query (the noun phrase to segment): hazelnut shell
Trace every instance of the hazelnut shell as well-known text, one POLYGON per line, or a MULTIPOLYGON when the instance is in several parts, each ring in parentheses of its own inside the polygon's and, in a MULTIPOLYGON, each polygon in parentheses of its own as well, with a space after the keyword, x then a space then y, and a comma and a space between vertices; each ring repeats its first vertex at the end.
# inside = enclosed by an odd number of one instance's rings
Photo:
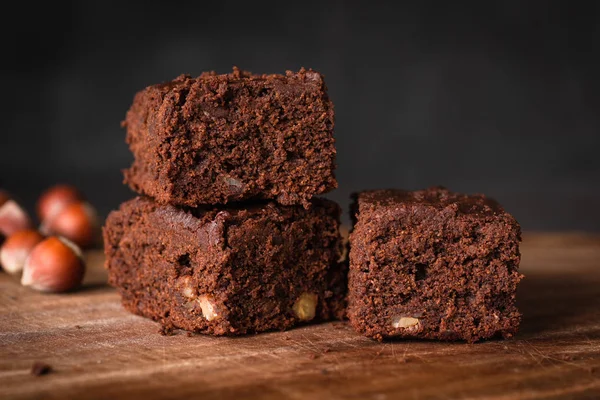
POLYGON ((82 258, 82 254, 78 246, 67 239, 61 237, 53 236, 44 240, 35 246, 27 258, 24 266, 21 284, 43 292, 62 292, 74 289, 81 284, 85 271, 85 265, 82 258))

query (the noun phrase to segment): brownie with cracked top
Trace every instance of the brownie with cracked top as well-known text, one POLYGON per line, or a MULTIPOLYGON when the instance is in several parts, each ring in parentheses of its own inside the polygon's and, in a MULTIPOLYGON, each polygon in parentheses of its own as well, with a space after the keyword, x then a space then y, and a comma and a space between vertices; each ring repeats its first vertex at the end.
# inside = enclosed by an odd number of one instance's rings
POLYGON ((151 86, 137 93, 123 123, 127 131, 126 139, 134 156, 133 164, 124 173, 126 182, 135 191, 152 197, 161 204, 196 206, 203 204, 221 204, 252 199, 270 199, 285 205, 301 204, 307 207, 312 197, 330 191, 338 186, 334 175, 336 152, 333 134, 334 112, 322 75, 315 71, 302 69, 296 73, 289 71, 284 75, 254 75, 235 68, 231 74, 205 73, 195 79, 185 74, 170 82, 151 86))
POLYGON ((323 199, 312 199, 310 208, 283 206, 271 201, 237 207, 228 206, 185 209, 159 204, 148 198, 138 197, 123 204, 108 216, 103 232, 109 281, 120 292, 124 306, 132 312, 159 321, 167 328, 176 328, 217 335, 234 335, 272 330, 283 330, 304 322, 341 318, 345 311, 346 269, 339 261, 342 248, 339 227, 340 207, 333 202, 323 199))
POLYGON ((421 191, 383 190, 366 191, 354 195, 353 211, 354 226, 350 236, 348 306, 348 317, 352 326, 360 333, 380 340, 393 337, 475 341, 500 336, 507 338, 516 333, 521 317, 515 305, 515 291, 522 276, 518 271, 520 259, 519 245, 521 238, 520 227, 516 220, 495 201, 482 195, 467 195, 454 193, 440 186, 421 191))

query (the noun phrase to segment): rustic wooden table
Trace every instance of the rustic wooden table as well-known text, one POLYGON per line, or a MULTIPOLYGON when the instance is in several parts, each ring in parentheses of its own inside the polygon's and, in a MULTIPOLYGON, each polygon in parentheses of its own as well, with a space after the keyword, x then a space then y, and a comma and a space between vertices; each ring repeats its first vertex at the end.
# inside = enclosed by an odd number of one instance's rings
POLYGON ((26 290, 4 274, 0 274, 0 397, 7 398, 155 398, 354 398, 360 399, 415 398, 478 398, 495 399, 600 398, 600 237, 574 234, 526 234, 523 245, 522 272, 527 275, 520 287, 518 302, 524 315, 522 329, 515 339, 474 344, 413 341, 375 342, 355 334, 346 323, 335 322, 281 332, 236 338, 216 338, 179 332, 172 336, 161 336, 157 324, 124 311, 114 290, 106 285, 101 252, 89 252, 89 268, 84 289, 71 294, 47 295, 26 290), (35 377, 30 372, 33 363, 39 361, 51 364, 52 373, 35 377))

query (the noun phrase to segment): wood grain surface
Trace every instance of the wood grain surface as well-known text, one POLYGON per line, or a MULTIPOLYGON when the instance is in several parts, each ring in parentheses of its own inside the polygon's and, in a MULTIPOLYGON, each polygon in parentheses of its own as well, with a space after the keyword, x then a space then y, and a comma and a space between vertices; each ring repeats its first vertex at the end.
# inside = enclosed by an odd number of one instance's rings
POLYGON ((246 398, 287 399, 312 398, 385 399, 396 398, 419 399, 477 398, 496 399, 600 398, 600 237, 575 234, 530 234, 524 237, 522 271, 527 276, 520 285, 518 302, 524 315, 521 331, 512 341, 497 340, 474 344, 415 341, 376 342, 356 335, 346 323, 337 322, 305 327, 288 331, 236 338, 216 338, 177 332, 171 336, 162 336, 156 323, 130 314, 122 309, 116 292, 106 285, 101 252, 89 252, 89 268, 84 289, 73 293, 58 295, 40 294, 24 288, 4 274, 0 274, 0 398, 112 398, 246 398), (46 362, 53 371, 40 377, 30 373, 34 362, 46 362))

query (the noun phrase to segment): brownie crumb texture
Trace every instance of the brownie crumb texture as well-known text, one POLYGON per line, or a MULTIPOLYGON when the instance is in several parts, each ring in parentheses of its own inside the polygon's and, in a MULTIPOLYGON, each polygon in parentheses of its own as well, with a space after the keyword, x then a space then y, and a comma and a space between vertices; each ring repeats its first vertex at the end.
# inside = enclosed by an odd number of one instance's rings
POLYGON ((515 291, 522 276, 518 271, 520 259, 519 245, 521 238, 520 225, 497 202, 482 195, 467 195, 454 193, 440 186, 420 191, 383 190, 369 191, 356 194, 352 210, 355 224, 350 235, 350 259, 348 311, 349 320, 354 329, 366 336, 380 340, 391 337, 474 341, 499 336, 509 338, 517 332, 521 317, 515 305, 515 291))

